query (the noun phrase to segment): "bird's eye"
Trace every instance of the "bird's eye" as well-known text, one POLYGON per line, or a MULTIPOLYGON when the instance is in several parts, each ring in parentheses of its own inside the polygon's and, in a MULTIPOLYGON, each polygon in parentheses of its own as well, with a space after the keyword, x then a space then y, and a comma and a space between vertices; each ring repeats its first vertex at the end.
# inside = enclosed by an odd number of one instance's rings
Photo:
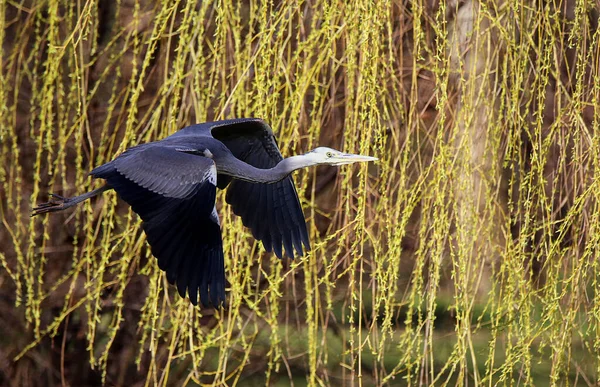
POLYGON ((328 157, 332 157, 333 156, 332 152, 327 152, 326 155, 328 157))

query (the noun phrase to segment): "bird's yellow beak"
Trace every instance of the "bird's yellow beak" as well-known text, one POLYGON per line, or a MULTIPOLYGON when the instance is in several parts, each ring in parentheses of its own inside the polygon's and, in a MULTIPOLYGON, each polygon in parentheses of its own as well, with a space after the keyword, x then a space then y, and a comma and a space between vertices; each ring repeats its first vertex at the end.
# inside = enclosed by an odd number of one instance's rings
POLYGON ((354 163, 359 162, 378 161, 378 158, 369 156, 353 154, 345 154, 341 153, 331 157, 330 160, 332 165, 341 165, 350 164, 354 163))

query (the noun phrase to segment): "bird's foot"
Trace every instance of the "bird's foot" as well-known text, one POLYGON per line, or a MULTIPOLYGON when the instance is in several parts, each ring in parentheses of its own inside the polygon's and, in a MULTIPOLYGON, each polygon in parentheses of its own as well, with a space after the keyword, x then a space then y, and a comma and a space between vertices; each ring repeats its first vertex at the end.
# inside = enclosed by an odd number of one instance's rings
POLYGON ((37 207, 33 208, 31 216, 33 216, 45 213, 60 211, 65 209, 69 207, 68 203, 70 199, 56 194, 49 194, 52 198, 47 202, 39 204, 37 207))

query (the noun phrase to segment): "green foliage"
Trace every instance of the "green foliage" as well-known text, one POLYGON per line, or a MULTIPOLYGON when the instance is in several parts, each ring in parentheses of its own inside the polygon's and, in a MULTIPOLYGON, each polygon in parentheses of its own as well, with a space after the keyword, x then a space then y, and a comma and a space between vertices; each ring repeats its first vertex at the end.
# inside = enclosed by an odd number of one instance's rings
POLYGON ((361 384, 596 384, 600 367, 600 167, 600 35, 597 2, 442 2, 434 9, 429 1, 155 1, 48 1, 0 2, 0 101, 0 245, 1 325, 0 378, 26 383, 24 368, 53 382, 125 384, 288 384, 330 385, 361 384), (294 175, 314 248, 303 259, 281 261, 261 248, 226 204, 220 206, 228 282, 228 308, 217 312, 193 307, 170 287, 146 245, 139 218, 111 192, 66 213, 30 219, 30 209, 53 192, 71 196, 99 186, 86 173, 132 145, 159 139, 193 122, 249 116, 264 118, 274 128, 284 157, 322 145, 381 158, 376 164, 300 171, 294 175))

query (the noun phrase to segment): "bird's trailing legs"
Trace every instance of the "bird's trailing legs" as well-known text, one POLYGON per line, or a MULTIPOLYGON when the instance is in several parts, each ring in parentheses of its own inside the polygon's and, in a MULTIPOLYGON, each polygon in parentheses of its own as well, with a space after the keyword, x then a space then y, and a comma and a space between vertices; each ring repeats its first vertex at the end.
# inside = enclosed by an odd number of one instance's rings
POLYGON ((84 201, 100 194, 107 190, 113 188, 108 185, 105 185, 99 188, 81 195, 70 198, 66 198, 56 194, 49 194, 53 198, 47 202, 39 204, 37 207, 33 208, 31 216, 33 216, 45 213, 61 211, 76 205, 84 201))

